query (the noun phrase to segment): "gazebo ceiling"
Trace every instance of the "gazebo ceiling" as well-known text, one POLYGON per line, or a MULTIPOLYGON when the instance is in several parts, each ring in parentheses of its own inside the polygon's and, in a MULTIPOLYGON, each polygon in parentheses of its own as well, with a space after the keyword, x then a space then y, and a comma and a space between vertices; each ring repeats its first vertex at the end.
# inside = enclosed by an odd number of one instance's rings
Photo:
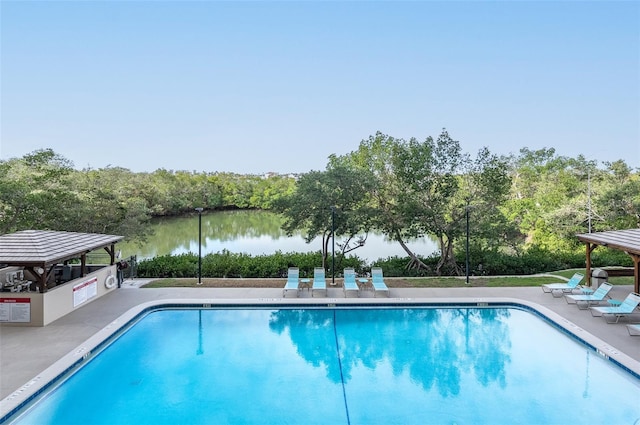
POLYGON ((640 255, 640 228, 636 229, 632 229, 612 231, 601 232, 582 234, 577 235, 578 239, 583 242, 588 242, 594 244, 624 251, 630 254, 640 255))
POLYGON ((26 230, 0 236, 0 263, 15 266, 45 267, 49 265, 65 261, 73 258, 77 258, 93 250, 108 247, 123 239, 123 236, 88 233, 81 233, 58 231, 26 230))

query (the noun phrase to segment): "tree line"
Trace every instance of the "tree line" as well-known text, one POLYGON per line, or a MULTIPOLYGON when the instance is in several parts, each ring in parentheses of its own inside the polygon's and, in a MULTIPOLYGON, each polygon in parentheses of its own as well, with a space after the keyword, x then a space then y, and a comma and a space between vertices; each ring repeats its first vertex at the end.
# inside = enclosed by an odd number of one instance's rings
POLYGON ((405 244, 409 239, 426 235, 434 236, 438 241, 441 256, 435 266, 435 274, 462 274, 461 265, 456 260, 456 253, 469 238, 470 250, 480 257, 505 255, 521 256, 530 249, 554 253, 575 251, 580 246, 575 234, 618 229, 640 227, 640 176, 622 161, 598 164, 583 157, 571 158, 558 156, 553 148, 533 151, 523 147, 517 155, 497 156, 484 147, 474 156, 464 153, 459 143, 444 130, 437 138, 428 137, 422 141, 413 138, 405 140, 378 133, 361 142, 357 150, 342 156, 330 156, 326 171, 306 173, 299 178, 296 191, 277 200, 273 207, 286 217, 285 230, 306 229, 308 241, 317 235, 323 235, 325 262, 332 230, 347 239, 339 248, 345 253, 366 242, 366 233, 372 229, 377 229, 402 246, 410 259, 409 267, 430 268, 405 244))
POLYGON ((128 240, 141 239, 148 235, 150 218, 165 216, 176 216, 192 213, 197 206, 209 210, 240 209, 259 209, 270 210, 275 199, 290 193, 295 190, 295 179, 290 176, 272 175, 268 177, 255 175, 242 175, 231 173, 204 173, 159 169, 153 172, 136 173, 122 167, 107 167, 99 169, 74 170, 72 162, 50 149, 43 149, 28 154, 23 157, 0 161, 0 233, 4 234, 27 229, 54 230, 124 235, 128 240))
POLYGON ((60 230, 124 235, 128 239, 145 238, 150 218, 193 213, 195 206, 215 211, 234 208, 271 210, 285 217, 285 231, 303 230, 308 240, 321 236, 323 257, 326 263, 332 231, 341 242, 337 247, 343 256, 363 245, 370 230, 380 231, 403 247, 409 258, 408 268, 435 268, 436 274, 458 274, 462 266, 456 262, 456 253, 466 247, 467 234, 471 252, 488 255, 492 253, 519 256, 532 249, 550 252, 572 252, 579 248, 575 233, 640 227, 640 175, 622 160, 599 163, 580 156, 572 158, 557 155, 553 147, 534 151, 524 147, 516 155, 498 156, 485 147, 473 156, 463 151, 460 143, 443 130, 437 138, 401 140, 379 132, 362 141, 357 150, 341 156, 331 155, 324 170, 315 170, 295 176, 281 175, 241 175, 232 173, 175 171, 163 169, 140 173, 117 167, 77 170, 69 160, 49 149, 38 150, 22 157, 0 161, 0 234, 27 229, 60 230), (425 235, 436 237, 440 250, 436 265, 429 265, 407 246, 407 240, 425 235))

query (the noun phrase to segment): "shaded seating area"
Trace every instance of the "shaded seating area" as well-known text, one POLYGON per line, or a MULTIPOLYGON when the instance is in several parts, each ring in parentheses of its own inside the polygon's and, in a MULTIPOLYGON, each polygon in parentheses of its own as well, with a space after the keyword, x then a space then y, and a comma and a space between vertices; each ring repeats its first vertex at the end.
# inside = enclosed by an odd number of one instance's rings
POLYGON ((325 269, 322 267, 314 267, 314 275, 312 285, 312 296, 315 296, 316 293, 320 293, 326 297, 327 293, 326 279, 325 274, 325 269))
POLYGON ((384 281, 383 272, 382 268, 378 267, 374 267, 370 270, 372 271, 372 279, 371 281, 374 293, 374 297, 379 293, 384 293, 388 298, 389 294, 389 289, 384 281))
MULTIPOLYGON (((99 234, 58 231, 32 230, 26 230, 0 236, 0 264, 4 265, 10 274, 3 272, 3 277, 0 289, 4 290, 4 286, 21 286, 22 290, 17 292, 34 292, 45 293, 49 290, 73 280, 84 276, 93 271, 105 267, 105 264, 93 265, 88 264, 87 254, 93 251, 104 249, 108 256, 108 265, 115 265, 115 244, 124 238, 122 236, 99 234)), ((11 287, 11 292, 15 292, 11 287)))
POLYGON ((590 310, 592 315, 598 317, 603 316, 608 323, 616 323, 623 317, 631 315, 640 303, 640 294, 634 293, 630 293, 622 302, 619 306, 605 307, 591 307, 590 310))
POLYGON ((593 305, 597 305, 605 299, 612 288, 612 285, 604 281, 593 294, 586 294, 576 295, 568 294, 564 297, 566 302, 570 304, 577 304, 580 309, 584 308, 585 309, 593 305))
POLYGON ((547 293, 551 293, 555 297, 559 297, 564 294, 568 294, 572 293, 575 289, 580 289, 580 284, 585 275, 579 273, 575 273, 566 283, 557 283, 545 284, 541 286, 543 292, 547 293))
POLYGON ((124 238, 122 236, 90 233, 40 230, 25 230, 0 236, 0 289, 3 301, 0 311, 0 323, 4 326, 45 326, 72 311, 104 295, 120 286, 121 278, 116 261, 115 244, 124 238))

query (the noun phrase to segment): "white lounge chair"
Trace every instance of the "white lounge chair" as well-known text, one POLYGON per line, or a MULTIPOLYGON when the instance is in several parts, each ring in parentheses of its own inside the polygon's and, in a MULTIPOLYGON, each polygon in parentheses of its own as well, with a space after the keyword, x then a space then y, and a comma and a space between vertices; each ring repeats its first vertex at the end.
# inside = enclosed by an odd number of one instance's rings
POLYGON ((312 297, 317 292, 324 292, 324 296, 326 297, 327 293, 326 279, 325 274, 325 269, 322 267, 315 267, 314 270, 314 274, 312 286, 312 297))
POLYGON ((605 300, 605 298, 608 294, 611 289, 612 289, 612 285, 604 281, 593 294, 587 295, 583 294, 579 295, 575 295, 569 294, 564 296, 567 303, 572 304, 577 304, 579 308, 583 309, 582 305, 585 306, 584 310, 592 305, 596 305, 605 300), (570 302, 569 300, 574 301, 570 302))
POLYGON ((371 281, 374 292, 374 298, 378 292, 385 293, 388 298, 389 294, 389 289, 386 285, 384 281, 383 272, 382 268, 378 267, 374 267, 371 269, 372 273, 372 279, 371 281))
POLYGON ((295 291, 297 298, 299 286, 299 268, 295 267, 290 267, 288 270, 288 274, 287 281, 283 289, 283 297, 285 297, 288 292, 295 291))
POLYGON ((609 307, 591 307, 590 310, 593 316, 599 317, 603 315, 607 323, 617 323, 621 317, 626 317, 633 313, 640 303, 640 294, 634 293, 630 293, 622 302, 619 306, 609 307), (610 320, 611 316, 615 321, 610 320), (601 314, 593 314, 595 312, 601 314))
POLYGON ((566 293, 571 293, 575 290, 580 288, 580 283, 585 275, 579 273, 575 273, 569 281, 565 283, 559 283, 543 284, 541 287, 543 292, 547 293, 551 293, 555 297, 559 297, 566 293), (559 295, 555 294, 559 293, 559 295))
POLYGON ((346 298, 348 292, 353 292, 354 290, 359 298, 360 293, 360 289, 356 281, 356 276, 354 268, 344 268, 344 274, 343 289, 346 298))

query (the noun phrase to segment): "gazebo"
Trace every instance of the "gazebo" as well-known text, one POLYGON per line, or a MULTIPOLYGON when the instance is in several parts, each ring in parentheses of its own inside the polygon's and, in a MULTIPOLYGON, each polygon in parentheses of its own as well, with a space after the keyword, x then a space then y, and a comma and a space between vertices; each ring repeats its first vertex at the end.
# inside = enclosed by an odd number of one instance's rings
POLYGON ((600 246, 623 251, 632 258, 634 265, 634 269, 633 273, 634 279, 634 292, 640 293, 640 228, 634 229, 590 233, 577 235, 578 239, 586 244, 586 275, 591 277, 591 253, 596 247, 600 246))
POLYGON ((11 266, 24 267, 25 271, 35 278, 39 287, 39 291, 43 293, 47 291, 47 282, 53 272, 55 266, 72 259, 80 259, 80 276, 86 275, 86 254, 92 251, 104 248, 110 256, 110 266, 115 263, 115 243, 123 239, 123 236, 56 231, 26 230, 0 236, 0 264, 11 266))
POLYGON ((0 236, 0 324, 16 326, 44 326, 75 309, 108 293, 116 288, 117 276, 115 246, 124 236, 87 233, 35 230, 27 230, 0 236), (88 264, 87 253, 104 249, 108 255, 100 264, 88 264))

